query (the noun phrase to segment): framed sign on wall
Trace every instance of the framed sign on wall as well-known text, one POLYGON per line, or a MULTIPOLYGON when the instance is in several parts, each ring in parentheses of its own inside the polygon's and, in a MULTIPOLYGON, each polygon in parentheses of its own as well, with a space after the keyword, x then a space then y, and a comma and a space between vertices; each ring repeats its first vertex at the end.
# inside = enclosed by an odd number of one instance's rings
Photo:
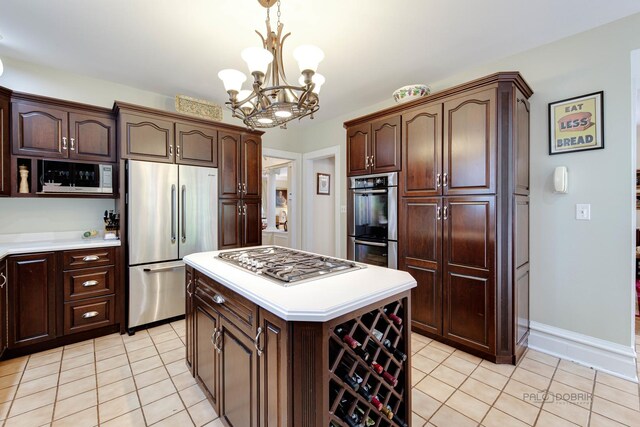
POLYGON ((549 126, 550 140, 549 155, 571 152, 599 149, 604 149, 603 118, 603 91, 554 102, 549 104, 549 126))
POLYGON ((330 175, 321 173, 317 173, 317 194, 320 195, 330 195, 330 175))

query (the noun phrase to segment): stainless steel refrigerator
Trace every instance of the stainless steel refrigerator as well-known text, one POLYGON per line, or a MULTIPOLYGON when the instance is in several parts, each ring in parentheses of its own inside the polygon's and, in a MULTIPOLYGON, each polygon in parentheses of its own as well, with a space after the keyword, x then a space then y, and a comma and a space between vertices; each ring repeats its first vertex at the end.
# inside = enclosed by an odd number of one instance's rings
POLYGON ((130 331, 135 327, 185 314, 185 272, 182 258, 190 253, 217 250, 217 169, 201 167, 137 161, 129 161, 127 166, 128 178, 127 190, 128 222, 128 272, 129 276, 128 327, 130 331))

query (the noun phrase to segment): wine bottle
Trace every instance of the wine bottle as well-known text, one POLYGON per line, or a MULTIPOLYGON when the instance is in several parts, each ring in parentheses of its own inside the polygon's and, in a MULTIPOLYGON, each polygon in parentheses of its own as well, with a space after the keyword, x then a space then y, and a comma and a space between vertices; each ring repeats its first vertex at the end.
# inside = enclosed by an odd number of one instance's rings
POLYGON ((403 321, 400 317, 393 313, 386 307, 383 310, 384 312, 390 320, 394 323, 399 326, 402 325, 403 321))
MULTIPOLYGON (((348 414, 348 399, 344 398, 344 394, 338 405, 336 409, 335 415, 346 423, 350 427, 362 427, 358 420, 356 416, 348 414)), ((335 389, 333 393, 339 393, 339 390, 335 389)))
POLYGON ((392 354, 398 361, 403 362, 407 360, 406 354, 394 347, 389 339, 383 339, 383 333, 379 331, 374 329, 372 333, 377 340, 392 354))
POLYGON ((381 365, 374 361, 370 365, 373 370, 380 375, 384 372, 384 368, 381 365))
POLYGON ((384 407, 380 409, 380 412, 384 414, 389 420, 392 420, 394 416, 394 414, 392 410, 391 410, 389 406, 382 406, 384 407))
POLYGON ((361 424, 366 427, 374 426, 375 425, 375 421, 373 421, 370 417, 366 417, 366 420, 365 417, 365 412, 358 406, 356 406, 356 410, 360 413, 360 419, 363 420, 361 424))
POLYGON ((376 362, 372 362, 371 364, 371 368, 377 373, 383 377, 383 378, 386 382, 394 387, 396 386, 398 382, 397 378, 391 375, 391 374, 384 370, 384 369, 381 365, 376 362))
POLYGON ((408 424, 401 419, 399 418, 397 414, 394 414, 393 418, 392 416, 392 421, 401 427, 408 427, 408 424))
POLYGON ((369 387, 365 384, 364 383, 364 379, 361 377, 356 373, 354 375, 356 381, 359 386, 359 388, 353 390, 356 390, 367 402, 371 402, 372 397, 373 397, 371 393, 369 393, 369 387))
POLYGON ((337 375, 350 387, 355 391, 359 390, 360 386, 355 377, 351 376, 348 374, 348 370, 346 370, 342 367, 340 367, 336 372, 337 375))
POLYGON ((344 328, 340 327, 335 329, 335 333, 342 338, 343 342, 344 342, 357 354, 365 361, 369 361, 368 360, 370 356, 362 347, 361 343, 356 340, 348 334, 344 328))

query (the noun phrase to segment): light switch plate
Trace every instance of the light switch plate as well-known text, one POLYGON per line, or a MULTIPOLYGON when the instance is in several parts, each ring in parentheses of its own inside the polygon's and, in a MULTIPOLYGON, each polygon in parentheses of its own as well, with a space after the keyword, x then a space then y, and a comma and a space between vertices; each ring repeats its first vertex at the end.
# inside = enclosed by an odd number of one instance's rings
POLYGON ((590 220, 590 209, 591 205, 589 204, 576 204, 576 220, 590 220))
POLYGON ((347 207, 345 205, 341 205, 341 210, 340 210, 343 214, 347 212, 347 207))

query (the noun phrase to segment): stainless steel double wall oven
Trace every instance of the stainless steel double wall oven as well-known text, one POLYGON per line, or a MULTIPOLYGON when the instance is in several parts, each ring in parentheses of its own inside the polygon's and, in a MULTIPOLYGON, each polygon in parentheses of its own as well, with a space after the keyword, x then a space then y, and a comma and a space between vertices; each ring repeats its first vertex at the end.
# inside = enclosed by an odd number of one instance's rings
POLYGON ((360 262, 397 269, 397 212, 398 196, 397 192, 398 178, 397 172, 390 173, 362 176, 349 178, 348 209, 348 243, 347 247, 348 259, 360 262))

